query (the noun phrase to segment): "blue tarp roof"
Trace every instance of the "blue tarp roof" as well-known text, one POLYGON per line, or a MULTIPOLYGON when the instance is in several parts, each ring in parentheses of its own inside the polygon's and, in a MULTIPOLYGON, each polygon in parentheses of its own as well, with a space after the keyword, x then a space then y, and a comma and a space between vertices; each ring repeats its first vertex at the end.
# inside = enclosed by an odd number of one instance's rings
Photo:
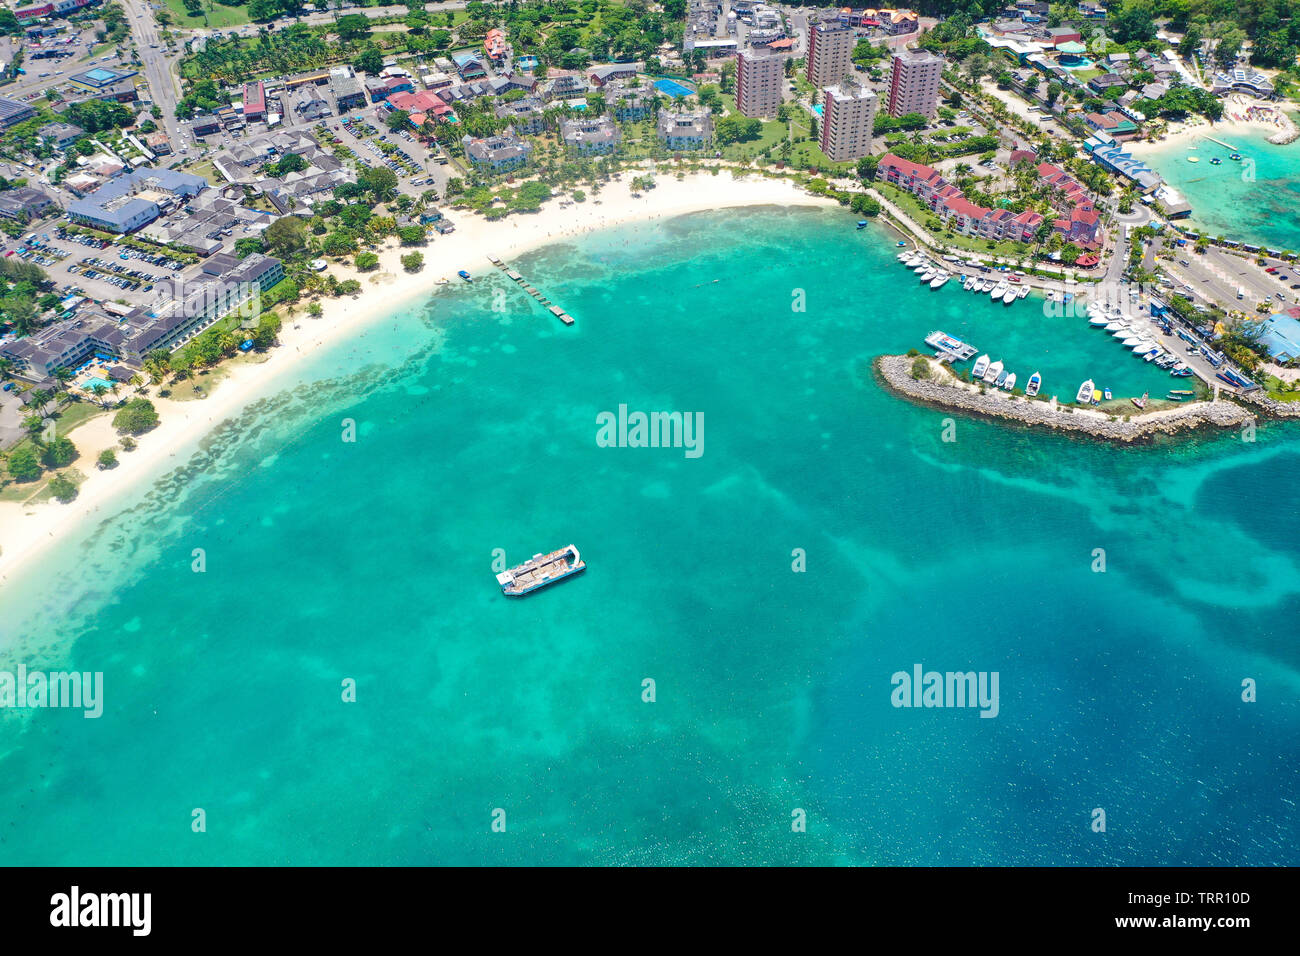
POLYGON ((1263 329, 1258 340, 1267 347, 1275 360, 1281 362, 1300 357, 1300 320, 1284 314, 1270 316, 1263 324, 1263 329))

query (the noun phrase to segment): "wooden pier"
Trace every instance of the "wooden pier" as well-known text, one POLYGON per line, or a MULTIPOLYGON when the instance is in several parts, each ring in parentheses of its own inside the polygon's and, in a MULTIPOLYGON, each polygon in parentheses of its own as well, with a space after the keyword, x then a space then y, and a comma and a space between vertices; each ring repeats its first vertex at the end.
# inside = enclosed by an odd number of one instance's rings
POLYGON ((533 298, 566 325, 573 325, 575 320, 571 315, 545 297, 541 291, 529 284, 521 274, 510 268, 497 257, 488 255, 489 261, 522 289, 527 294, 533 298))

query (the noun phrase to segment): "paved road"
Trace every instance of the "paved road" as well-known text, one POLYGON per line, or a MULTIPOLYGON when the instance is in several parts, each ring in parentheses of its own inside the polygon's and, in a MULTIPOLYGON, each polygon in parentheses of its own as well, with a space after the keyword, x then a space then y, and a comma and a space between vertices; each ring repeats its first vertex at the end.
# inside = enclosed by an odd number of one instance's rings
MULTIPOLYGON (((336 21, 339 17, 347 15, 360 15, 373 19, 395 16, 405 16, 409 9, 404 5, 345 9, 307 14, 297 17, 286 17, 264 23, 254 23, 221 31, 228 36, 235 35, 243 37, 256 36, 260 31, 268 29, 280 29, 297 24, 310 25, 320 25, 336 21)), ((425 3, 425 10, 432 13, 464 10, 468 4, 462 0, 456 2, 425 3)), ((175 31, 183 35, 210 35, 216 31, 209 28, 183 26, 175 31)))
POLYGON ((163 116, 159 122, 165 130, 174 150, 178 151, 189 143, 182 139, 181 129, 175 118, 175 108, 180 96, 180 84, 178 74, 178 63, 180 54, 168 55, 159 34, 151 5, 145 0, 121 0, 154 104, 161 109, 163 116))

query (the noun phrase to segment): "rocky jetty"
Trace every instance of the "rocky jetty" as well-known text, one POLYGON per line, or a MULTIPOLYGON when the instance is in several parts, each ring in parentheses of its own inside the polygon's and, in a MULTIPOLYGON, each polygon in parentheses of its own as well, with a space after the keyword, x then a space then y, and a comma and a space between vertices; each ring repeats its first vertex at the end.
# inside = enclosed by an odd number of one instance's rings
POLYGON ((1054 406, 1050 401, 1015 396, 987 386, 982 393, 978 386, 961 381, 945 365, 922 355, 929 377, 913 378, 913 367, 916 357, 888 355, 875 359, 873 366, 878 381, 890 391, 909 400, 934 407, 987 417, 1010 420, 1036 427, 1044 427, 1114 442, 1129 443, 1198 428, 1239 428, 1257 418, 1251 411, 1231 401, 1197 402, 1144 413, 1135 410, 1127 416, 1113 416, 1101 411, 1069 405, 1054 406))

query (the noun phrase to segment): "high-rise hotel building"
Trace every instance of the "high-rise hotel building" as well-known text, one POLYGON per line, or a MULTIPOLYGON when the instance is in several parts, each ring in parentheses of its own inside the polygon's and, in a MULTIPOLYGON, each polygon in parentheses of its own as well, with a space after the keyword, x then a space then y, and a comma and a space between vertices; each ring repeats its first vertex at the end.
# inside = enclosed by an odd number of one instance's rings
POLYGON ((915 51, 904 48, 893 54, 887 109, 890 116, 897 117, 917 112, 932 120, 936 115, 941 76, 945 61, 942 57, 928 51, 915 51))
POLYGON ((842 84, 824 89, 823 118, 820 131, 820 147, 829 159, 836 163, 860 158, 870 154, 874 123, 878 102, 876 95, 868 89, 851 84, 842 84))
POLYGON ((737 109, 747 117, 774 118, 782 101, 782 84, 784 80, 784 57, 767 51, 747 50, 739 54, 737 65, 736 86, 737 109))
POLYGON ((807 79, 819 90, 839 83, 853 71, 852 54, 855 43, 855 33, 850 27, 837 21, 814 24, 809 32, 809 49, 806 72, 807 79))

